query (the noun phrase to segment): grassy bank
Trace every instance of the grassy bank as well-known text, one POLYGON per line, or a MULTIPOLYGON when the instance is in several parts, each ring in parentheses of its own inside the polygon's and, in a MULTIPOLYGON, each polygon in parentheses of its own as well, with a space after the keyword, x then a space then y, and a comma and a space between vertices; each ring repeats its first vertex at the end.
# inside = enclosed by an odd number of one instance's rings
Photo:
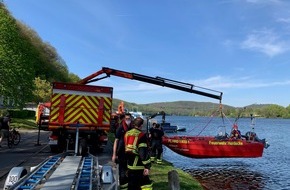
POLYGON ((161 164, 153 164, 151 170, 150 179, 154 181, 153 185, 153 189, 163 190, 167 190, 168 188, 168 172, 172 170, 176 170, 177 171, 179 175, 180 187, 181 190, 201 190, 203 189, 201 185, 189 174, 179 169, 174 168, 172 164, 163 160, 163 163, 161 164))
POLYGON ((37 126, 35 122, 35 118, 22 119, 18 118, 12 118, 11 127, 14 127, 24 129, 37 129, 37 126))
MULTIPOLYGON (((160 190, 167 190, 168 188, 168 172, 173 170, 177 171, 179 175, 180 187, 181 190, 201 190, 203 189, 201 185, 189 174, 180 169, 174 168, 172 164, 164 160, 162 164, 152 164, 152 166, 150 172, 150 179, 154 181, 153 184, 153 189, 160 190)), ((114 139, 114 134, 110 132, 108 136, 110 141, 113 143, 114 139)))

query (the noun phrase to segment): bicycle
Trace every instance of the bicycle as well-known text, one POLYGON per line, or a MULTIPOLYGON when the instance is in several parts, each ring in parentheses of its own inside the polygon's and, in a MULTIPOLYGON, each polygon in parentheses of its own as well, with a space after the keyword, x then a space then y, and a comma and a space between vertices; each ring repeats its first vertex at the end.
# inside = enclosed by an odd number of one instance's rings
POLYGON ((19 131, 18 131, 14 128, 13 128, 9 130, 8 136, 7 141, 8 139, 8 147, 11 148, 12 148, 13 145, 15 145, 15 146, 19 144, 21 139, 21 135, 20 135, 19 131))

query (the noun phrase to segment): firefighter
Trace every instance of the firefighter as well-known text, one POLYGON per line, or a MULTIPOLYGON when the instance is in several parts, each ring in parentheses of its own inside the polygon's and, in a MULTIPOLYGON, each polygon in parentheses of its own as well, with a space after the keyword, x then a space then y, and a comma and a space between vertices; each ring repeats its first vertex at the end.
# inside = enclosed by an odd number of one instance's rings
POLYGON ((163 131, 160 127, 160 124, 156 124, 156 127, 149 133, 151 133, 150 137, 151 135, 151 162, 154 162, 156 158, 156 163, 159 164, 163 163, 162 162, 162 158, 161 158, 163 150, 162 145, 162 137, 164 136, 164 132, 163 131), (156 157, 156 151, 157 153, 157 160, 156 157))
POLYGON ((9 114, 6 115, 6 116, 2 118, 1 116, 0 121, 1 119, 0 123, 1 121, 0 126, 0 148, 2 147, 1 145, 2 141, 4 138, 8 138, 10 126, 11 118, 9 114))
POLYGON ((238 127, 237 124, 234 124, 232 129, 231 136, 229 136, 233 139, 241 139, 241 133, 239 129, 238 131, 238 127))
POLYGON ((130 113, 126 113, 122 120, 121 121, 120 125, 117 129, 116 131, 114 144, 113 147, 113 152, 112 159, 113 163, 119 163, 120 189, 127 189, 128 187, 127 166, 127 162, 125 152, 124 136, 127 131, 132 128, 131 122, 132 118, 130 113))
MULTIPOLYGON (((154 122, 152 125, 152 126, 149 130, 149 135, 148 133, 149 140, 148 138, 149 142, 149 149, 151 153, 152 149, 152 135, 151 137, 152 132, 155 128, 157 123, 154 122)), ((151 162, 154 162, 156 160, 151 160, 151 162)), ((154 159, 156 158, 151 158, 154 159)))
POLYGON ((129 130, 125 135, 124 139, 125 143, 125 150, 127 158, 128 164, 128 179, 129 177, 128 186, 128 190, 152 190, 152 182, 149 177, 149 173, 151 165, 150 157, 149 153, 148 142, 147 136, 141 131, 144 120, 138 116, 133 122, 133 129, 129 130))
POLYGON ((155 123, 152 123, 152 126, 149 130, 149 138, 151 138, 151 130, 152 132, 154 128, 155 129, 157 123, 153 122, 155 123))

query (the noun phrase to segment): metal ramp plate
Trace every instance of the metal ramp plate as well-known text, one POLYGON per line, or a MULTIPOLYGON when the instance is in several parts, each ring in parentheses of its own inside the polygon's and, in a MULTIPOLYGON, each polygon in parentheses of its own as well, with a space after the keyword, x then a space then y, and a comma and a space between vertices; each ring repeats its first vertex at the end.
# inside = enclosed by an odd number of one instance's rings
POLYGON ((93 158, 91 157, 84 157, 82 164, 82 165, 78 179, 77 185, 77 190, 92 190, 93 186, 92 188, 93 169, 93 158))
POLYGON ((80 161, 82 157, 80 156, 67 156, 63 161, 58 167, 55 171, 46 182, 41 190, 70 190, 74 181, 79 165, 80 161))
POLYGON ((41 182, 46 176, 54 167, 59 161, 62 158, 58 156, 54 156, 56 157, 51 157, 38 167, 27 177, 23 179, 22 179, 12 186, 9 188, 13 189, 17 189, 21 190, 28 189, 35 189, 36 186, 41 183, 41 182))

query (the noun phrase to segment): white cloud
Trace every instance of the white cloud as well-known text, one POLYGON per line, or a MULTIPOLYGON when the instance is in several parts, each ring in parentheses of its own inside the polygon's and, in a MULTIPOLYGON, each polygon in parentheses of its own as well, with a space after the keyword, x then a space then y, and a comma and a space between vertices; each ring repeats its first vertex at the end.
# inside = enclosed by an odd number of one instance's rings
POLYGON ((245 0, 249 3, 260 3, 262 1, 260 0, 245 0))
MULTIPOLYGON (((198 96, 194 96, 190 93, 184 93, 184 92, 165 87, 144 83, 139 81, 129 80, 111 77, 105 80, 101 80, 94 85, 106 86, 110 86, 114 88, 113 98, 116 98, 131 102, 140 103, 164 102, 167 101, 190 100, 199 101, 209 101, 208 97, 198 96)), ((207 78, 198 80, 190 81, 182 81, 191 84, 196 85, 194 89, 200 91, 209 93, 219 95, 218 91, 223 92, 228 94, 238 92, 243 97, 244 92, 249 92, 249 89, 254 90, 259 90, 260 88, 269 89, 269 90, 273 87, 278 87, 289 88, 290 84, 290 80, 278 81, 272 81, 260 79, 255 78, 251 75, 239 77, 235 76, 225 76, 218 75, 207 78), (209 89, 216 90, 217 92, 210 91, 206 90, 209 89)), ((230 105, 236 105, 237 101, 233 103, 227 103, 230 105)), ((245 105, 249 102, 240 103, 245 105)), ((247 101, 249 101, 249 97, 247 97, 247 101)))
POLYGON ((260 52, 265 54, 271 57, 281 54, 289 50, 289 49, 284 41, 283 43, 276 34, 269 30, 264 30, 260 31, 256 31, 248 35, 246 39, 241 44, 241 48, 260 52))
POLYGON ((236 44, 231 40, 227 39, 221 43, 227 48, 230 48, 231 47, 236 44))
POLYGON ((200 84, 197 86, 206 86, 207 88, 214 89, 220 89, 218 90, 225 89, 235 88, 238 89, 244 89, 257 88, 272 87, 290 85, 290 80, 280 81, 273 81, 271 82, 254 79, 250 76, 244 76, 240 78, 234 77, 235 78, 230 77, 214 76, 216 77, 211 77, 207 79, 197 81, 193 82, 196 84, 200 84))
MULTIPOLYGON (((286 86, 290 85, 290 80, 278 81, 265 81, 261 79, 257 79, 252 76, 244 76, 240 77, 234 76, 225 76, 217 75, 204 79, 189 81, 182 81, 185 83, 193 84, 196 88, 205 89, 210 89, 219 91, 223 89, 236 88, 240 89, 259 88, 267 87, 286 86)), ((95 83, 92 83, 92 85, 105 86, 110 86, 114 88, 114 92, 123 93, 130 93, 134 92, 138 93, 159 94, 167 94, 171 93, 176 90, 173 89, 152 84, 138 81, 110 77, 104 80, 101 80, 95 83)))
POLYGON ((278 17, 277 22, 280 22, 288 24, 290 23, 290 18, 279 18, 278 17))
POLYGON ((246 0, 246 2, 256 4, 264 4, 269 3, 267 4, 272 3, 281 3, 281 0, 246 0))

